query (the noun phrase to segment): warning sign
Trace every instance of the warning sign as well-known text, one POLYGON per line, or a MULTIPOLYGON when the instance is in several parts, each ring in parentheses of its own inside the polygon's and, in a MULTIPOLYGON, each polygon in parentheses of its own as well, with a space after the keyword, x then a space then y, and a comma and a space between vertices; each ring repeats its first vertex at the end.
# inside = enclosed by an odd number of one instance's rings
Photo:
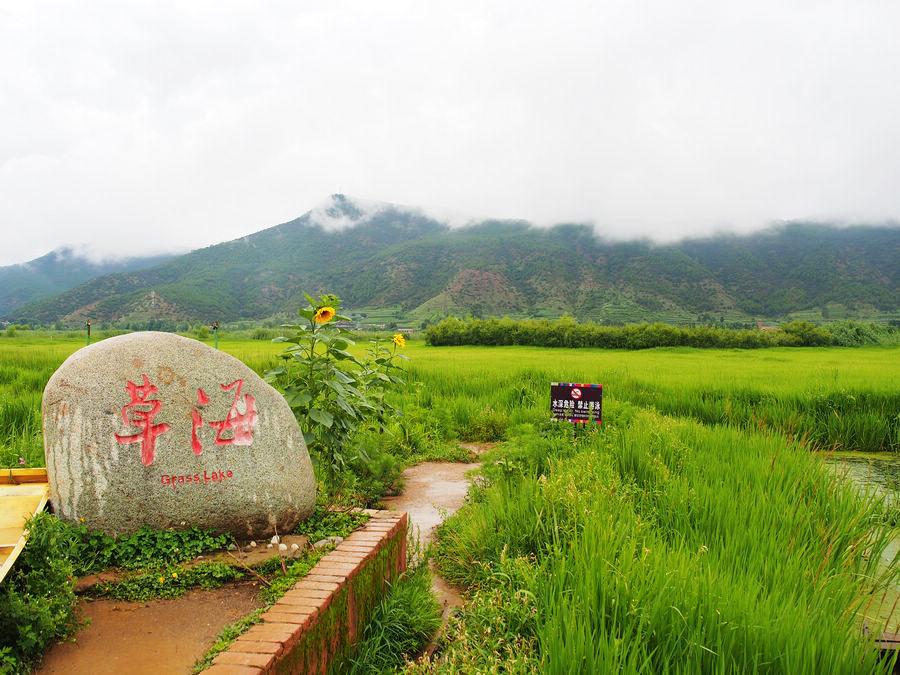
POLYGON ((575 423, 601 423, 602 401, 602 384, 566 383, 551 383, 551 412, 554 418, 575 423))

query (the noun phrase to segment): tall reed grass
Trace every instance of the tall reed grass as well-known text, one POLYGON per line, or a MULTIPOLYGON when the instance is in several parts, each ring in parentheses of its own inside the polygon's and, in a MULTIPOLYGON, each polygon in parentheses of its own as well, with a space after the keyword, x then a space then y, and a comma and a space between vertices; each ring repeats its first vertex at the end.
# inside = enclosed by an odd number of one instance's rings
POLYGON ((489 642, 471 639, 470 623, 477 627, 484 611, 495 611, 498 625, 508 625, 508 607, 526 602, 532 609, 530 620, 516 624, 517 635, 501 636, 530 646, 527 667, 542 672, 716 672, 851 673, 890 672, 890 664, 880 663, 870 637, 885 627, 876 608, 897 579, 896 564, 881 566, 880 557, 896 534, 890 514, 880 502, 863 499, 804 450, 779 438, 734 429, 710 428, 625 406, 612 406, 610 428, 576 441, 558 432, 513 439, 511 449, 487 458, 490 483, 441 529, 437 559, 449 580, 476 592, 458 627, 460 644, 449 644, 441 664, 451 670, 465 662, 500 668, 504 662, 489 642), (484 602, 498 591, 502 599, 486 609, 484 602))

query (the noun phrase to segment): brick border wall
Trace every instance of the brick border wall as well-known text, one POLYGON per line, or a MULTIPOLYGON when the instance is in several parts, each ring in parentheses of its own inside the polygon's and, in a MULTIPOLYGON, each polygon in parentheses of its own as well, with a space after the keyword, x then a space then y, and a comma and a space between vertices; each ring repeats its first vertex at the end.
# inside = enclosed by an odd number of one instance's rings
POLYGON ((262 673, 310 673, 323 674, 342 663, 363 631, 373 609, 382 598, 388 584, 405 570, 408 520, 405 512, 366 510, 371 519, 319 561, 314 568, 262 616, 262 622, 253 626, 213 660, 213 665, 203 672, 212 675, 258 675, 262 673))

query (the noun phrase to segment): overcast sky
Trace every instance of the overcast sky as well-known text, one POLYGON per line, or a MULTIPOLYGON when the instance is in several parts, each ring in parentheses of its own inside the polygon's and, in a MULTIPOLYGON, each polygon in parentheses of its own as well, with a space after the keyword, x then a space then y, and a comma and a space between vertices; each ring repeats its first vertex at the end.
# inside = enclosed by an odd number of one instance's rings
POLYGON ((292 219, 338 191, 357 197, 420 206, 439 214, 527 218, 539 223, 589 221, 612 236, 648 235, 666 239, 724 229, 746 231, 782 219, 837 219, 850 222, 900 219, 900 4, 894 0, 706 2, 637 0, 574 2, 224 2, 57 2, 0 0, 0 265, 30 259, 60 245, 84 244, 99 255, 128 256, 209 245, 292 219))

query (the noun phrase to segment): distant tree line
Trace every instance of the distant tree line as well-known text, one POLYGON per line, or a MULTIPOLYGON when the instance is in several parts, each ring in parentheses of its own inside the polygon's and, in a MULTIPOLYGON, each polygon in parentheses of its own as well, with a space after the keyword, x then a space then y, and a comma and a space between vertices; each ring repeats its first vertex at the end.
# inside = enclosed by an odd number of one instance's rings
POLYGON ((809 322, 797 321, 786 323, 773 330, 735 329, 713 326, 680 327, 661 323, 650 323, 609 326, 589 322, 579 323, 568 316, 556 320, 470 319, 448 318, 427 328, 425 335, 428 343, 435 346, 466 345, 522 345, 546 347, 589 347, 615 349, 644 349, 658 347, 733 348, 760 348, 786 346, 856 346, 900 343, 900 332, 893 326, 847 321, 820 326, 809 322))

